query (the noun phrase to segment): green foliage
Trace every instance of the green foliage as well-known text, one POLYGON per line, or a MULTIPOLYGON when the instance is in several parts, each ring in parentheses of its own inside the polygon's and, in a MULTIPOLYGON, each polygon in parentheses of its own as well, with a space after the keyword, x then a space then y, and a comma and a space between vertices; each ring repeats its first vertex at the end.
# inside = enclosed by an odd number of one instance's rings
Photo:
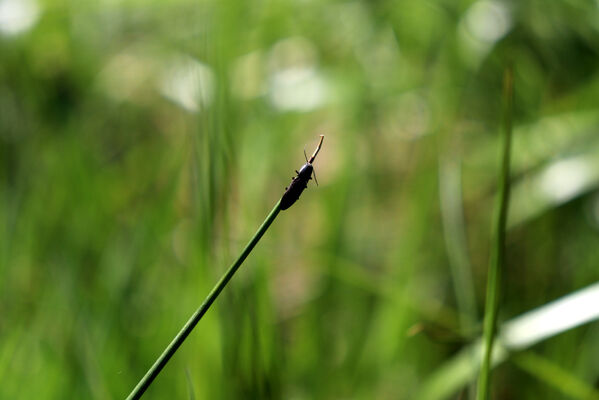
MULTIPOLYGON (((207 296, 205 300, 182 328, 140 380, 127 398, 132 400, 141 398, 141 397, 171 359, 215 301, 258 242, 267 230, 281 210, 281 201, 278 201, 261 226, 235 261, 216 284, 207 296)), ((189 378, 188 370, 186 376, 189 378)))
MULTIPOLYGON (((298 203, 280 216, 219 300, 146 393, 147 398, 307 398, 411 398, 449 359, 481 334, 493 204, 497 193, 501 123, 501 77, 508 60, 514 65, 514 129, 511 198, 498 324, 597 281, 599 212, 597 138, 599 70, 599 9, 593 1, 313 1, 252 2, 217 0, 67 2, 60 0, 0 0, 0 341, 0 398, 124 398, 229 266, 303 162, 302 148, 313 149, 319 133, 327 136, 315 167, 320 186, 310 185, 298 203), (12 34, 7 31, 6 3, 29 5, 30 26, 12 15, 12 34)), ((493 373, 492 398, 569 398, 593 387, 598 375, 596 322, 536 344, 532 351, 544 361, 524 357, 503 365, 493 373), (572 374, 566 385, 549 384, 564 371, 572 374)))
POLYGON ((501 173, 499 180, 495 214, 493 224, 492 242, 490 252, 490 259, 487 286, 484 321, 484 344, 482 361, 477 390, 477 399, 484 400, 489 398, 492 366, 491 362, 497 327, 497 321, 500 304, 501 291, 500 291, 505 261, 506 239, 506 231, 510 191, 510 173, 512 126, 513 80, 513 70, 509 66, 504 75, 504 119, 503 136, 501 152, 501 173))

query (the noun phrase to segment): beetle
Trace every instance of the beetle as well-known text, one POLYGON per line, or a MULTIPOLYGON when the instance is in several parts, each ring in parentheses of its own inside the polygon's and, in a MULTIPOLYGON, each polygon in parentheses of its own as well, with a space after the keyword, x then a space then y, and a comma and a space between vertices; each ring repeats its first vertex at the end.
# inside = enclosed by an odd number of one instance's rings
MULTIPOLYGON (((285 210, 292 206, 299 198, 303 190, 307 188, 307 184, 314 173, 313 163, 322 145, 324 139, 324 135, 320 135, 320 141, 316 149, 308 161, 306 156, 306 163, 301 167, 299 171, 296 170, 296 176, 292 178, 292 182, 285 190, 280 202, 280 206, 282 210, 285 210)), ((316 176, 314 175, 316 181, 316 176)))

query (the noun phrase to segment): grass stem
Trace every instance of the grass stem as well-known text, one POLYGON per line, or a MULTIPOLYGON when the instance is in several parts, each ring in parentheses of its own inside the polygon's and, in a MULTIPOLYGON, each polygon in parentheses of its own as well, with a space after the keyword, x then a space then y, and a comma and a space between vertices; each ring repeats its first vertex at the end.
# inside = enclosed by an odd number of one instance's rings
POLYGON ((139 399, 161 371, 188 336, 219 295, 241 265, 270 226, 277 216, 281 209, 279 200, 263 223, 244 249, 240 255, 214 287, 205 300, 162 353, 129 395, 126 400, 139 399))
POLYGON ((512 126, 513 80, 513 70, 509 67, 505 70, 503 87, 504 109, 504 124, 502 146, 502 160, 497 201, 494 218, 493 236, 487 285, 484 325, 484 342, 483 357, 478 381, 477 400, 487 400, 490 390, 491 358, 496 332, 497 318, 499 303, 501 278, 504 261, 506 228, 509 201, 510 181, 510 161, 512 126))

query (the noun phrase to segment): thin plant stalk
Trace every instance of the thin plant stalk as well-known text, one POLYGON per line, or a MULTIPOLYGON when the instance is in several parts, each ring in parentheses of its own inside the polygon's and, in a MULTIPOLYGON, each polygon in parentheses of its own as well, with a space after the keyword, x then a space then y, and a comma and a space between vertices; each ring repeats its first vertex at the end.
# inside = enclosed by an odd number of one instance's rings
POLYGON ((510 174, 510 162, 512 127, 513 79, 513 73, 511 68, 507 68, 504 75, 503 91, 504 105, 504 126, 502 138, 502 160, 497 203, 495 210, 493 239, 491 245, 491 253, 487 284, 486 300, 484 322, 484 342, 483 357, 478 381, 477 400, 488 400, 490 390, 491 364, 491 358, 496 332, 497 318, 499 303, 501 278, 504 261, 506 231, 510 186, 509 178, 510 174))
POLYGON ((279 200, 263 223, 244 249, 240 255, 214 287, 205 300, 162 353, 129 395, 126 400, 139 399, 161 371, 188 336, 219 295, 238 269, 273 222, 281 210, 279 200))

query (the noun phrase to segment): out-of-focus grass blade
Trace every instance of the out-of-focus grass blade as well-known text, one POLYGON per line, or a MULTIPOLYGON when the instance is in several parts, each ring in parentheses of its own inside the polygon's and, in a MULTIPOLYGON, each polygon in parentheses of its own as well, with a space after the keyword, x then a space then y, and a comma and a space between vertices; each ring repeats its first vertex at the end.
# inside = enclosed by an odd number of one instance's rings
MULTIPOLYGON (((509 355, 509 351, 516 351, 525 349, 541 341, 574 328, 583 324, 599 319, 599 308, 595 306, 599 303, 599 282, 515 318, 504 324, 498 335, 493 351, 492 362, 493 367, 506 360, 509 355)), ((477 355, 476 359, 480 360, 482 353, 482 339, 478 339, 475 343, 459 352, 456 356, 444 365, 425 382, 421 391, 416 398, 424 400, 439 400, 447 398, 457 391, 469 381, 479 368, 479 364, 472 362, 472 354, 477 355)))
POLYGON ((455 156, 451 159, 447 157, 440 157, 439 166, 439 186, 441 213, 443 223, 444 237, 450 266, 454 282, 454 290, 460 315, 460 328, 466 331, 470 329, 477 317, 476 305, 472 270, 468 254, 466 233, 463 209, 461 175, 461 160, 455 160, 455 156))
MULTIPOLYGON (((528 221, 557 206, 586 193, 599 185, 599 144, 596 133, 599 122, 599 110, 586 110, 559 114, 542 118, 537 121, 514 128, 512 158, 511 166, 512 176, 522 176, 512 183, 508 221, 508 228, 512 228, 528 221)), ((476 168, 477 172, 491 169, 492 149, 497 148, 498 142, 494 139, 476 147, 476 151, 465 154, 464 163, 469 169, 476 168)), ((471 179, 466 184, 481 185, 471 179)))
POLYGON ((532 352, 528 351, 514 356, 511 360, 515 365, 541 380, 548 386, 552 386, 571 398, 584 400, 599 399, 599 392, 590 385, 560 366, 553 362, 532 352))
POLYGON ((189 368, 186 368, 185 371, 187 383, 188 388, 189 400, 195 400, 196 397, 190 372, 189 373, 189 368))
POLYGON ((513 227, 531 219, 545 211, 562 204, 591 190, 599 185, 599 143, 594 142, 589 146, 592 150, 569 157, 560 159, 550 164, 538 172, 523 179, 514 185, 511 210, 508 221, 508 226, 513 227))
MULTIPOLYGON (((514 128, 513 140, 512 163, 511 168, 514 175, 520 174, 547 163, 561 153, 575 150, 578 145, 588 148, 588 142, 593 140, 596 136, 595 132, 599 122, 599 110, 567 112, 543 117, 532 123, 520 125, 514 128)), ((499 137, 478 144, 474 151, 466 153, 464 157, 465 164, 471 167, 482 168, 491 168, 498 143, 499 137)))
POLYGON ((504 75, 503 99, 504 103, 504 115, 501 170, 494 221, 490 260, 488 275, 484 321, 484 351, 477 389, 477 399, 484 400, 489 397, 491 382, 491 359, 496 336, 496 330, 501 284, 504 266, 507 217, 510 193, 510 165, 512 126, 513 80, 513 72, 512 68, 507 68, 504 75))

